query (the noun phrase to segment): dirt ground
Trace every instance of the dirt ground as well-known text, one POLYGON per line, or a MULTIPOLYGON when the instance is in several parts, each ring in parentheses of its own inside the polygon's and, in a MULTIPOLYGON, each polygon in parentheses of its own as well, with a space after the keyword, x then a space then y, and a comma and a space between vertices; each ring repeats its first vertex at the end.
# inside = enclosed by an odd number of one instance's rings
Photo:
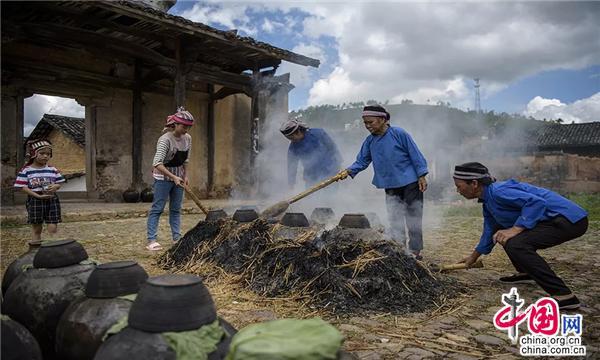
MULTIPOLYGON (((493 314, 501 308, 501 294, 510 289, 497 282, 497 277, 514 272, 502 248, 498 247, 484 259, 485 268, 449 273, 469 287, 468 293, 427 312, 398 316, 387 313, 358 314, 350 317, 336 317, 309 306, 298 299, 274 299, 260 298, 237 283, 233 277, 223 273, 205 280, 216 302, 219 314, 238 328, 256 322, 286 317, 304 317, 320 316, 338 327, 346 337, 344 348, 364 359, 394 359, 449 358, 454 359, 488 358, 509 359, 518 358, 518 347, 510 343, 505 333, 495 329, 492 323, 493 314)), ((584 237, 542 252, 542 254, 585 304, 575 312, 583 315, 583 342, 587 347, 587 358, 600 357, 600 249, 597 242, 600 238, 600 219, 592 219, 589 230, 584 237)), ((144 250, 145 242, 146 218, 138 213, 134 217, 60 223, 58 238, 75 238, 84 245, 91 258, 103 262, 128 259, 136 260, 153 276, 164 272, 155 265, 157 254, 144 250)), ((458 261, 475 246, 481 230, 481 219, 473 209, 474 205, 461 205, 465 211, 452 211, 454 216, 446 215, 438 222, 426 225, 424 257, 427 262, 442 263, 458 261)), ((3 224, 1 231, 1 267, 3 272, 8 264, 26 249, 30 228, 25 225, 3 224)), ((529 304, 546 294, 534 285, 518 285, 519 295, 529 304)), ((202 217, 197 214, 186 214, 181 221, 184 232, 194 226, 202 217)), ((165 215, 161 220, 159 239, 169 239, 167 219, 165 215)), ((441 214, 444 209, 430 205, 427 212, 441 214)), ((161 244, 168 246, 170 241, 162 240, 161 244)), ((521 327, 520 334, 527 330, 521 327)))

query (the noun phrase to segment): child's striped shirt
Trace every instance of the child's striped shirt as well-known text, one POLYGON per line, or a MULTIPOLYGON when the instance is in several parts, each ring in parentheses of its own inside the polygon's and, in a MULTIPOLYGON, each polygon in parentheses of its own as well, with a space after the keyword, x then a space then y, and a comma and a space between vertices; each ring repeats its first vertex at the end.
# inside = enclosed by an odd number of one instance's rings
POLYGON ((66 181, 62 174, 54 167, 50 166, 46 166, 42 168, 35 168, 31 166, 26 166, 21 169, 17 176, 14 187, 19 188, 27 187, 31 190, 37 192, 44 191, 48 185, 56 183, 61 183, 66 181))

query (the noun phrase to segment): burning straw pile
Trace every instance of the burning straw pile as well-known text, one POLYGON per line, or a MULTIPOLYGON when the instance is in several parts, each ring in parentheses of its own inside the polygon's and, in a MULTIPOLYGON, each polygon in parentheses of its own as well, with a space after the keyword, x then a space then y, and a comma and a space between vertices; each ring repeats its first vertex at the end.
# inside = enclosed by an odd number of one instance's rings
POLYGON ((381 233, 368 229, 346 229, 337 227, 332 230, 319 232, 317 228, 291 228, 269 224, 261 218, 250 223, 240 224, 230 220, 220 220, 216 222, 201 222, 181 239, 178 245, 162 255, 159 260, 159 265, 166 269, 188 271, 193 270, 197 263, 209 261, 226 272, 235 274, 252 290, 263 296, 306 298, 312 303, 336 313, 347 313, 369 310, 399 313, 422 311, 456 294, 459 289, 458 284, 451 279, 432 274, 401 250, 396 244, 384 239, 381 233))

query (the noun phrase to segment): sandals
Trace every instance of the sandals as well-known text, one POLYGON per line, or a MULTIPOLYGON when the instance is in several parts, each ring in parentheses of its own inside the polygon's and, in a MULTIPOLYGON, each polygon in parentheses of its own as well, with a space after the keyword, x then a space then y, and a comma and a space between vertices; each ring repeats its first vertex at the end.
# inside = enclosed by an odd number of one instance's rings
POLYGON ((146 249, 152 251, 159 251, 163 249, 161 245, 157 242, 155 241, 153 242, 152 242, 146 246, 146 249))

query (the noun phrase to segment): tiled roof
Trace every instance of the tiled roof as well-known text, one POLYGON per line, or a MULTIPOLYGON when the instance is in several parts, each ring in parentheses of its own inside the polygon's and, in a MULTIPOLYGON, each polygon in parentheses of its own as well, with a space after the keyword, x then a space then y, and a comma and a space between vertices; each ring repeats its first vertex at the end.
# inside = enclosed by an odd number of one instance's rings
POLYGON ((321 62, 317 59, 312 58, 259 41, 249 37, 238 36, 236 31, 231 30, 227 31, 214 28, 205 24, 192 21, 180 16, 170 14, 160 10, 155 9, 142 2, 129 0, 120 0, 116 1, 110 1, 98 3, 100 5, 106 5, 115 7, 122 6, 138 11, 142 11, 148 15, 162 19, 164 21, 169 21, 183 27, 187 26, 199 32, 208 33, 219 38, 227 40, 235 44, 249 46, 255 48, 262 49, 284 60, 306 66, 318 67, 321 62))
POLYGON ((581 147, 596 146, 600 147, 600 122, 589 122, 591 123, 567 124, 559 124, 544 126, 539 129, 537 139, 537 147, 542 148, 573 147, 581 147))
POLYGON ((54 128, 66 134, 69 138, 73 139, 76 143, 82 147, 85 147, 85 122, 83 118, 70 117, 58 115, 44 114, 42 118, 31 133, 28 138, 31 139, 46 138, 54 128))

